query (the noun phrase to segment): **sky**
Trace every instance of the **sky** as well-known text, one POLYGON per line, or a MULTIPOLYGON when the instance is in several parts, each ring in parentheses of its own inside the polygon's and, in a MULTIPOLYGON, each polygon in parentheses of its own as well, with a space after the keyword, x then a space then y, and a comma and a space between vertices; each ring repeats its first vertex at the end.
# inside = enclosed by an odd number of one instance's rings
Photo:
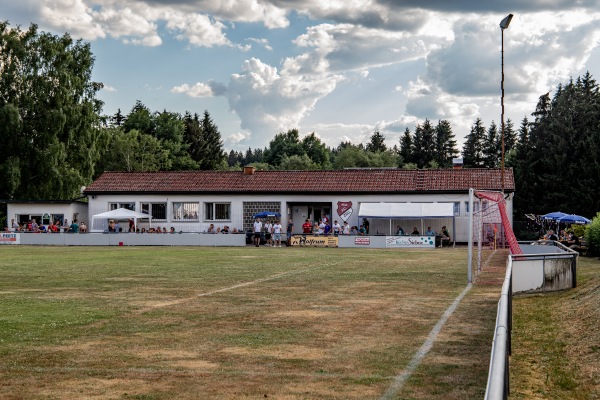
POLYGON ((0 19, 25 29, 33 22, 42 30, 59 35, 66 33, 90 43, 95 59, 92 80, 105 84, 97 97, 104 102, 103 113, 110 116, 120 109, 126 116, 138 99, 152 111, 203 113, 206 109, 218 127, 227 151, 267 147, 277 133, 298 128, 301 137, 314 132, 326 145, 334 147, 342 142, 367 143, 375 130, 383 134, 388 147, 396 145, 407 127, 411 132, 427 118, 435 124, 440 120, 449 120, 460 148, 477 117, 487 126, 501 123, 501 20, 511 12, 514 16, 508 28, 504 30, 504 56, 505 120, 511 119, 517 129, 524 117, 530 118, 540 96, 589 71, 596 80, 600 79, 600 0, 506 0, 502 1, 454 0, 33 0, 0 0, 0 19))

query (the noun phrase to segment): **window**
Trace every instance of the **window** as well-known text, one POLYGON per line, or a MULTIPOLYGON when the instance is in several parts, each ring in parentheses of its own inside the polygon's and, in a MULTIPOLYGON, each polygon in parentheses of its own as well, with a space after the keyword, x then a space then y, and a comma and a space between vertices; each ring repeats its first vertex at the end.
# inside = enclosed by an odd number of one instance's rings
POLYGON ((135 203, 109 203, 109 211, 115 210, 119 208, 124 208, 133 211, 135 211, 135 203))
POLYGON ((143 213, 150 214, 154 220, 167 220, 167 203, 141 203, 141 212, 143 213))
POLYGON ((197 221, 198 219, 199 203, 191 203, 175 202, 171 205, 173 205, 173 221, 197 221))
POLYGON ((470 212, 469 203, 467 200, 465 203, 465 215, 469 215, 470 212))
POLYGON ((454 216, 460 216, 460 202, 454 202, 453 205, 454 207, 453 212, 454 216))
POLYGON ((231 203, 205 203, 205 210, 204 219, 207 221, 227 221, 231 220, 231 203))

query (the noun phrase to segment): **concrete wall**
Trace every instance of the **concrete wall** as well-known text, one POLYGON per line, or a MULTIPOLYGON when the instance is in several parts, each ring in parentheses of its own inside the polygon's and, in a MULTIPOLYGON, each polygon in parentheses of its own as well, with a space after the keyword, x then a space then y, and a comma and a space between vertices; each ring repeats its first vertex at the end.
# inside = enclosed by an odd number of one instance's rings
POLYGON ((191 246, 216 246, 233 247, 246 245, 244 234, 210 234, 192 233, 158 234, 110 233, 112 234, 97 233, 79 234, 68 233, 19 233, 20 245, 73 246, 191 246))
POLYGON ((576 255, 564 257, 565 253, 563 251, 562 255, 542 257, 537 257, 519 260, 517 255, 513 261, 512 280, 512 287, 513 293, 531 293, 553 291, 569 289, 575 287, 576 279, 576 255))

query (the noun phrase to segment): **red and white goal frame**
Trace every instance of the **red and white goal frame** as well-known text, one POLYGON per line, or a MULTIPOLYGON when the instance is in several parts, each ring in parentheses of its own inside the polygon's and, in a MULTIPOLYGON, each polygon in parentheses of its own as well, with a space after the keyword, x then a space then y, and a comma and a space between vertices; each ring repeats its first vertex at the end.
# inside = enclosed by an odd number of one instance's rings
POLYGON ((473 265, 476 261, 477 271, 481 271, 485 261, 483 258, 484 250, 495 250, 501 248, 509 248, 512 254, 522 254, 521 250, 513 231, 506 209, 506 199, 502 192, 490 191, 485 191, 469 189, 469 227, 468 256, 468 282, 473 283, 473 265))

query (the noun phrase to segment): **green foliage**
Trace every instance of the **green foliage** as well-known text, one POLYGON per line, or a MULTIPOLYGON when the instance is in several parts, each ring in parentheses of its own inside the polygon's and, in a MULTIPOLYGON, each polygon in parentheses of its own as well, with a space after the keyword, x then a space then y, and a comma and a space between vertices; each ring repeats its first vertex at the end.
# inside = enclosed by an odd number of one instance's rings
POLYGON ((516 213, 543 213, 559 210, 565 212, 589 216, 600 209, 600 95, 598 85, 589 73, 564 85, 559 85, 552 99, 549 92, 541 96, 533 114, 534 120, 526 127, 522 127, 520 140, 516 147, 517 153, 515 167, 516 188, 515 207, 516 213))
POLYGON ((331 169, 331 164, 330 160, 331 156, 331 152, 323 142, 313 132, 302 139, 301 145, 310 164, 315 164, 318 168, 315 169, 331 169))
POLYGON ((592 218, 592 223, 588 226, 585 232, 585 238, 588 244, 588 254, 595 256, 600 256, 600 213, 599 211, 593 219, 592 218))
POLYGON ((107 171, 151 172, 171 169, 171 158, 168 150, 164 148, 160 141, 152 135, 142 133, 136 129, 125 132, 119 127, 105 128, 103 131, 105 146, 102 159, 98 162, 98 172, 107 171))
POLYGON ((102 84, 90 81, 94 59, 91 53, 89 44, 78 41, 74 42, 68 34, 59 37, 38 31, 36 24, 24 32, 18 27, 12 29, 6 21, 0 25, 0 141, 4 144, 0 149, 0 198, 55 199, 72 198, 79 195, 80 187, 92 181, 96 161, 100 156, 98 147, 99 133, 97 128, 102 103, 95 98, 96 92, 102 88, 102 84))
POLYGON ((269 147, 265 150, 264 154, 263 161, 273 166, 277 166, 280 165, 282 159, 286 156, 291 156, 295 155, 300 156, 307 153, 300 142, 299 132, 296 128, 283 133, 276 134, 273 140, 269 143, 269 147))
POLYGON ((296 155, 288 156, 287 155, 282 159, 278 169, 285 170, 317 170, 322 169, 320 165, 312 161, 309 156, 305 154, 301 156, 296 155))
POLYGON ((589 227, 586 225, 579 225, 575 224, 571 226, 570 229, 577 237, 584 237, 587 229, 589 227))
POLYGON ((358 146, 351 145, 347 145, 340 150, 334 158, 333 165, 334 169, 355 168, 372 168, 393 167, 397 167, 399 163, 399 156, 392 151, 388 150, 381 152, 372 152, 362 149, 358 146))
POLYGON ((463 148, 463 165, 466 167, 470 167, 475 168, 484 166, 484 150, 485 128, 481 119, 478 117, 466 138, 463 148))
POLYGON ((387 146, 385 144, 385 138, 380 132, 376 130, 371 136, 370 138, 370 142, 368 143, 366 147, 367 151, 374 152, 372 153, 382 152, 387 150, 387 146))

